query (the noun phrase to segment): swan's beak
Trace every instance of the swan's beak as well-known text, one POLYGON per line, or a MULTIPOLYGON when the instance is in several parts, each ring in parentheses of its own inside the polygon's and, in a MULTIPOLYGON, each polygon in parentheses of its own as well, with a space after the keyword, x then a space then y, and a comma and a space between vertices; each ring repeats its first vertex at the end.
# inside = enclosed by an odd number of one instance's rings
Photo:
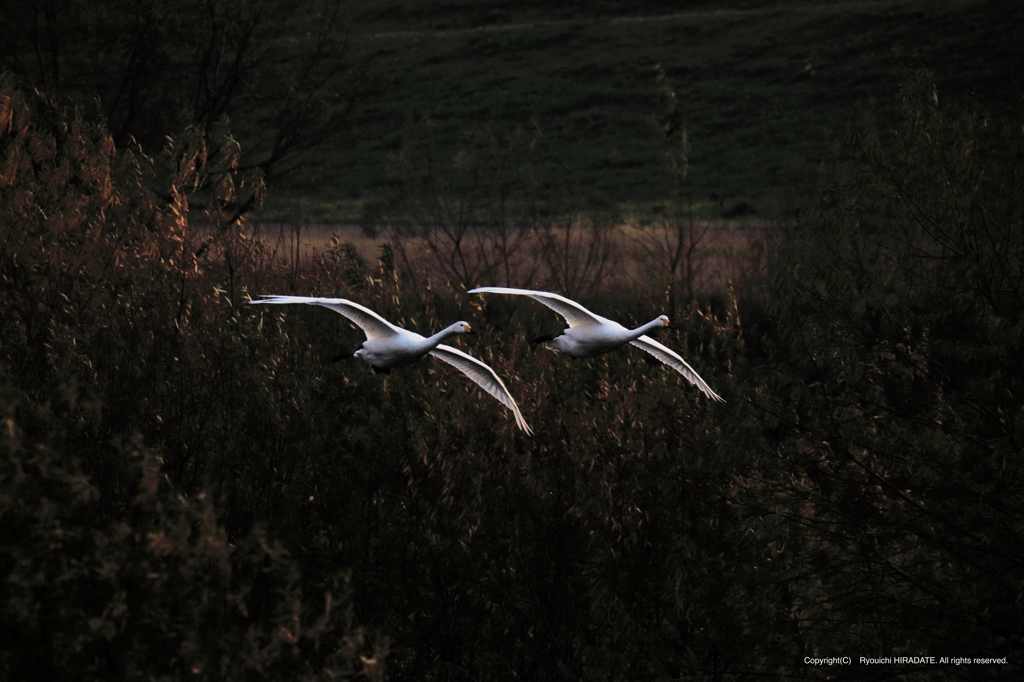
POLYGON ((670 323, 670 321, 666 319, 664 322, 664 326, 667 328, 671 328, 672 326, 670 323))
POLYGON ((477 335, 477 331, 476 333, 470 326, 466 325, 464 329, 464 333, 468 335, 477 335))

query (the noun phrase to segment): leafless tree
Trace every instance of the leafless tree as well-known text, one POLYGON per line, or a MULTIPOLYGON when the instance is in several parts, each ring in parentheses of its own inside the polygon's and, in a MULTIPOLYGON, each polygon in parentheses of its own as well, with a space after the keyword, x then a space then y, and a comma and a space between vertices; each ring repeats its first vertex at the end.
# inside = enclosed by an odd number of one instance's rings
POLYGON ((667 292, 668 316, 673 316, 679 303, 677 292, 681 287, 685 300, 694 300, 697 288, 697 283, 705 268, 704 247, 711 225, 708 221, 695 217, 692 206, 688 200, 684 205, 681 196, 679 203, 671 209, 663 219, 633 234, 633 239, 645 261, 653 265, 667 292))
POLYGON ((544 284, 551 290, 574 299, 586 300, 605 283, 620 258, 616 248, 616 233, 613 225, 592 222, 576 208, 571 209, 555 217, 535 220, 534 229, 538 241, 539 259, 544 265, 549 282, 544 284))
POLYGON ((661 67, 657 64, 655 71, 659 92, 658 124, 664 140, 665 148, 664 158, 672 181, 671 198, 664 205, 663 218, 634 234, 634 240, 644 259, 651 263, 663 281, 668 297, 668 315, 673 316, 678 306, 677 290, 681 285, 687 300, 693 300, 697 281, 704 267, 703 246, 711 227, 708 221, 696 218, 688 183, 690 144, 684 111, 671 82, 661 67))
POLYGON ((202 131, 210 142, 241 143, 240 171, 257 170, 265 179, 297 162, 303 153, 344 130, 344 124, 366 83, 366 64, 355 61, 349 48, 342 0, 176 0, 154 3, 114 0, 100 3, 44 0, 28 3, 4 1, 0 26, 0 64, 35 86, 53 94, 96 102, 119 148, 134 140, 150 155, 163 149, 166 137, 189 127, 202 131), (230 128, 231 135, 215 134, 215 128, 230 128))
POLYGON ((504 135, 488 129, 460 132, 454 146, 448 149, 435 121, 425 120, 411 126, 402 152, 396 160, 402 195, 393 208, 404 224, 395 230, 403 253, 409 248, 424 248, 431 263, 444 275, 465 288, 471 288, 485 282, 511 285, 523 278, 529 279, 537 268, 524 249, 531 232, 526 210, 529 181, 525 159, 535 138, 520 129, 504 135))

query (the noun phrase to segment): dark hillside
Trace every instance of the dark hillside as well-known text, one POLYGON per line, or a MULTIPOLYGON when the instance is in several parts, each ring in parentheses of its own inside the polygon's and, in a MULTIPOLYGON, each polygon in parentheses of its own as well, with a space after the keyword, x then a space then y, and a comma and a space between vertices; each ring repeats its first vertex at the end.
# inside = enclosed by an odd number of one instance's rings
POLYGON ((934 72, 941 97, 973 96, 985 101, 1008 101, 1022 74, 1024 10, 1017 2, 965 0, 939 4, 912 0, 895 2, 745 2, 723 7, 720 3, 599 3, 595 5, 487 4, 487 21, 479 3, 363 3, 355 7, 354 45, 376 56, 376 96, 357 112, 350 135, 343 146, 325 149, 291 180, 293 189, 326 198, 370 197, 389 185, 389 158, 401 149, 409 121, 427 116, 438 121, 442 144, 455 145, 460 131, 475 127, 540 129, 533 169, 542 183, 570 181, 580 186, 597 208, 609 204, 645 211, 669 192, 662 164, 654 68, 659 63, 675 85, 692 144, 690 183, 701 202, 712 192, 765 209, 776 205, 779 189, 800 179, 818 161, 824 138, 853 118, 868 100, 892 101, 893 49, 934 72))

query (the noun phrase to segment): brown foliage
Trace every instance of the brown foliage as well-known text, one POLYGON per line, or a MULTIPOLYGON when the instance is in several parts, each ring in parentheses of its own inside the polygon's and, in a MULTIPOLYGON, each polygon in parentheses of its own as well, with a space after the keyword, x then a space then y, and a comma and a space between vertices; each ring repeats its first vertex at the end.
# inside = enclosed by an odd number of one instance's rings
MULTIPOLYGON (((0 324, 0 382, 3 431, 0 446, 0 504, 5 537, 0 562, 4 583, 0 611, 14 638, 5 638, 0 658, 3 677, 162 679, 250 679, 252 675, 318 679, 327 675, 381 677, 384 649, 375 649, 352 623, 343 573, 335 573, 314 589, 303 585, 300 568, 289 553, 255 527, 229 533, 216 508, 198 445, 214 418, 209 401, 192 391, 204 381, 223 386, 230 377, 214 368, 238 333, 222 327, 214 276, 233 281, 239 268, 237 230, 222 229, 208 251, 218 259, 200 257, 187 223, 187 194, 209 161, 202 146, 171 146, 159 160, 116 148, 102 126, 90 124, 77 110, 0 82, 0 148, 4 153, 0 183, 0 282, 8 308, 0 324)), ((231 165, 223 169, 221 202, 233 201, 231 165)))

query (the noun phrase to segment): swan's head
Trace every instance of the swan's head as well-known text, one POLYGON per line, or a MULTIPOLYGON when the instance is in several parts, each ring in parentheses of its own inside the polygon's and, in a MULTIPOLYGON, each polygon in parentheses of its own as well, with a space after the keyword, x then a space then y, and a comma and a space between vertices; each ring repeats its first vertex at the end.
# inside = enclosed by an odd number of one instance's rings
POLYGON ((657 318, 657 322, 659 322, 661 326, 666 327, 671 327, 669 318, 665 315, 662 315, 657 318))
POLYGON ((456 334, 476 335, 476 332, 472 330, 471 324, 463 321, 454 323, 453 327, 456 334))

